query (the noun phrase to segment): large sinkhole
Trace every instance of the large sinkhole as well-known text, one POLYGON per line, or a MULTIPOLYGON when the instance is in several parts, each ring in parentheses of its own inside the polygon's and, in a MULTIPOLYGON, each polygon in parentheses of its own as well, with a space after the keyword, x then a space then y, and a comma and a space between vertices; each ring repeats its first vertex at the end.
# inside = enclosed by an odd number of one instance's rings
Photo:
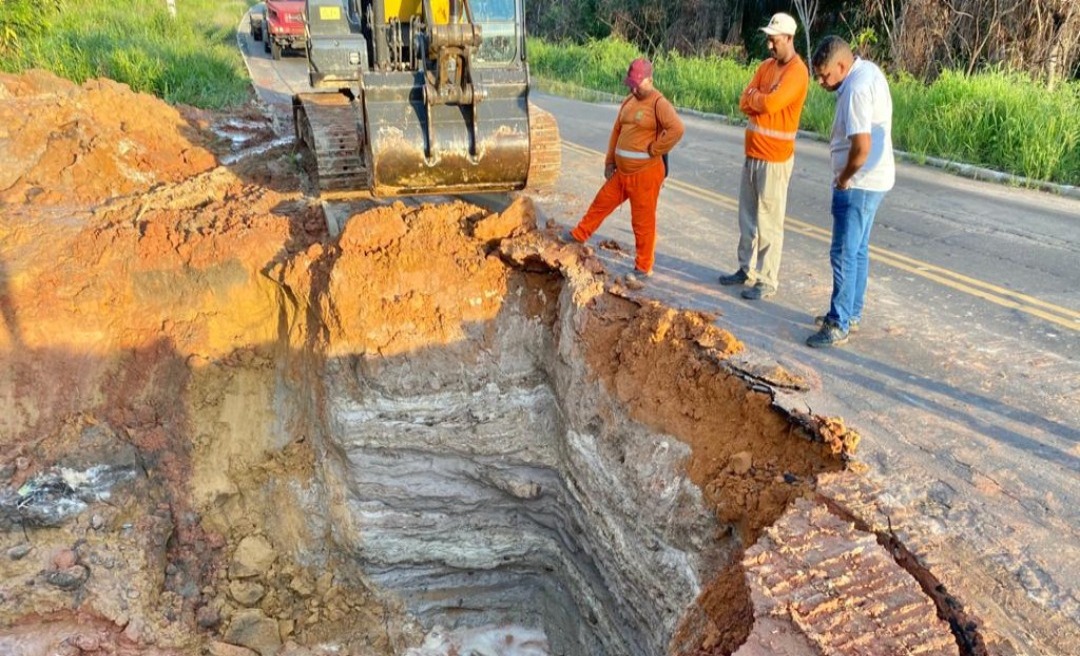
POLYGON ((340 205, 331 239, 321 206, 271 195, 231 215, 233 180, 219 172, 187 190, 167 190, 141 204, 108 209, 109 238, 89 241, 81 231, 41 243, 46 252, 5 250, 13 280, 27 280, 7 293, 6 342, 0 473, 0 653, 52 654, 65 644, 155 647, 170 654, 470 656, 856 653, 870 639, 878 653, 954 653, 971 625, 958 604, 880 522, 874 493, 843 465, 856 437, 835 419, 790 414, 774 405, 772 386, 799 382, 774 363, 740 357, 741 344, 708 314, 671 309, 623 288, 584 247, 560 243, 538 228, 526 198, 496 212, 463 202, 340 205), (27 309, 53 272, 34 263, 62 260, 72 280, 105 280, 88 300, 27 309), (199 227, 223 214, 234 217, 214 232, 199 227))
POLYGON ((737 563, 745 546, 796 497, 807 491, 817 473, 841 467, 828 445, 815 441, 770 405, 770 398, 724 367, 724 360, 739 344, 700 314, 676 312, 642 300, 604 292, 596 277, 577 267, 571 284, 532 237, 496 248, 481 238, 491 221, 474 224, 469 217, 372 211, 352 220, 323 292, 327 346, 320 382, 327 495, 342 505, 334 513, 333 539, 379 587, 395 592, 426 627, 520 626, 544 631, 553 654, 666 654, 681 629, 687 645, 708 625, 719 649, 730 653, 750 632, 750 598, 737 563), (704 605, 699 599, 710 585, 725 591, 704 605))

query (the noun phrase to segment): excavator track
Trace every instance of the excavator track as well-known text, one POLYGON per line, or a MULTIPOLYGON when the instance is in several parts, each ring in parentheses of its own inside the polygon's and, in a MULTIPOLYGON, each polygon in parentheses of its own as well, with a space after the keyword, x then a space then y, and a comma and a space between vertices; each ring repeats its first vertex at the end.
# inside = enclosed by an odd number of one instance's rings
POLYGON ((561 172, 561 143, 556 120, 552 114, 529 103, 530 160, 526 183, 528 189, 542 190, 554 187, 561 172))
POLYGON ((321 191, 353 191, 370 189, 370 178, 368 169, 363 164, 361 146, 364 128, 362 124, 361 114, 347 96, 336 93, 313 93, 294 96, 293 103, 294 118, 297 141, 317 189, 321 191))

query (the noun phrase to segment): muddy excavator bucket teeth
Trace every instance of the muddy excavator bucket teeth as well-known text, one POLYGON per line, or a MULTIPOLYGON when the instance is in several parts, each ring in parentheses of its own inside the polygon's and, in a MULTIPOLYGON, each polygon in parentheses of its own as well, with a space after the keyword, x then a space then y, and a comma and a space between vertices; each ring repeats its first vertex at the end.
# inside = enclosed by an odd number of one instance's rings
POLYGON ((455 193, 511 191, 524 188, 529 170, 529 121, 525 87, 522 83, 490 84, 485 87, 487 94, 482 101, 471 104, 425 104, 420 75, 404 73, 367 77, 364 93, 367 138, 371 155, 372 192, 378 197, 428 193, 455 193))

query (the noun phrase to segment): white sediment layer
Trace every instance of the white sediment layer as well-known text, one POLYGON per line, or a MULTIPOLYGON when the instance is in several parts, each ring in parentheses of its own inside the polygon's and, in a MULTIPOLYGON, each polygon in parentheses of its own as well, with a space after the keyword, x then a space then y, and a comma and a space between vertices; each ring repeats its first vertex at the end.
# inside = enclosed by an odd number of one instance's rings
MULTIPOLYGON (((575 344, 554 344, 551 329, 507 311, 474 341, 455 344, 436 353, 393 360, 339 360, 329 378, 329 425, 335 462, 328 464, 328 480, 348 507, 348 521, 334 527, 335 540, 355 557, 372 581, 399 594, 426 625, 456 628, 515 625, 544 631, 554 654, 664 654, 678 619, 725 554, 702 553, 704 536, 716 536, 714 520, 684 472, 689 447, 668 436, 651 433, 625 417, 587 370, 575 344)), ((564 314, 560 334, 571 335, 571 318, 564 314)))

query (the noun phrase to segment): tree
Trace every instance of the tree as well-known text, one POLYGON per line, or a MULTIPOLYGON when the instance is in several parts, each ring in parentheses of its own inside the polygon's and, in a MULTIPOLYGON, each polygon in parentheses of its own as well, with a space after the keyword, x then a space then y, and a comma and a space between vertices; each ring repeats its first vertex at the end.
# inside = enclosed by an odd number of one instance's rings
POLYGON ((795 9, 803 25, 806 44, 806 62, 812 78, 814 74, 811 61, 813 56, 811 49, 811 28, 815 21, 819 7, 819 0, 794 0, 795 9))

